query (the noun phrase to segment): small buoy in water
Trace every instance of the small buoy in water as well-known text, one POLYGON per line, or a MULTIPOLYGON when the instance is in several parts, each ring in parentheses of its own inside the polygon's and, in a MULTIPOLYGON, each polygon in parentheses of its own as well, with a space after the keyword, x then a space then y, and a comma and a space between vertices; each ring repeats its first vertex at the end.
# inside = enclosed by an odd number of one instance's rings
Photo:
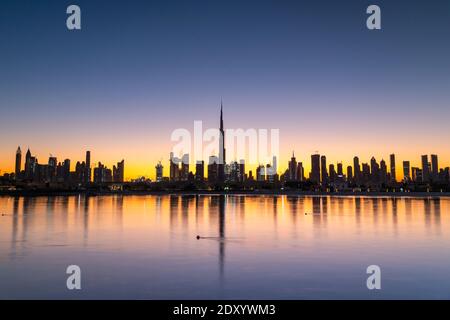
POLYGON ((305 214, 306 215, 307 215, 306 211, 305 214))
POLYGON ((196 240, 200 239, 200 237, 198 234, 196 238, 198 239, 196 240))

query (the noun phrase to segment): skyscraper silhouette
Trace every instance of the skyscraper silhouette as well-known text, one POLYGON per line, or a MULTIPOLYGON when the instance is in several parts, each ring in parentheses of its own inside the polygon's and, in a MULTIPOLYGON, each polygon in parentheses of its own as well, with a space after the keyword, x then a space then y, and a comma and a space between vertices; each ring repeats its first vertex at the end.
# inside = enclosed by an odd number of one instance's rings
POLYGON ((429 180, 429 172, 428 159, 428 155, 423 155, 421 156, 422 172, 422 181, 424 182, 428 182, 429 180))
POLYGON ((337 165, 337 174, 341 179, 343 176, 343 166, 342 162, 338 162, 337 165))
POLYGON ((209 157, 208 170, 207 168, 208 174, 208 181, 211 183, 216 183, 218 180, 218 170, 219 166, 218 162, 219 162, 218 158, 215 156, 211 156, 209 157))
POLYGON ((370 169, 371 179, 372 183, 376 184, 379 183, 380 179, 380 167, 375 158, 376 157, 372 157, 370 163, 370 169))
POLYGON ((288 164, 289 180, 291 181, 298 180, 297 173, 297 164, 295 156, 293 151, 291 159, 288 164))
POLYGON ((33 161, 30 149, 28 148, 25 159, 25 178, 27 179, 31 179, 33 175, 33 169, 34 161, 33 161))
POLYGON ((315 154, 311 155, 311 174, 310 178, 312 182, 317 183, 321 182, 320 181, 320 155, 318 154, 315 154))
POLYGON ((219 155, 218 174, 218 178, 219 182, 224 182, 225 178, 225 170, 226 156, 225 143, 225 139, 223 121, 223 105, 221 100, 220 119, 220 126, 219 131, 220 129, 219 146, 219 155))
POLYGON ((180 160, 176 157, 174 157, 174 153, 172 151, 170 154, 170 165, 169 169, 170 173, 170 181, 178 181, 179 179, 179 164, 180 160))
POLYGON ((86 154, 86 160, 85 164, 86 166, 85 171, 86 169, 85 178, 85 183, 88 184, 91 182, 91 167, 90 162, 91 158, 90 151, 87 151, 86 154))
POLYGON ((304 174, 304 170, 302 162, 298 162, 297 164, 297 168, 296 179, 298 181, 302 181, 302 183, 305 179, 304 174))
MULTIPOLYGON (((380 169, 379 174, 380 178, 379 182, 380 182, 383 184, 387 183, 387 168, 386 163, 383 158, 380 162, 380 169)), ((391 166, 392 164, 392 157, 391 159, 391 166)), ((391 181, 394 181, 392 178, 391 179, 391 181)), ((395 168, 394 170, 394 175, 395 173, 395 168)), ((391 167, 391 171, 392 173, 392 169, 391 167)), ((395 161, 394 162, 395 164, 395 161)))
POLYGON ((181 163, 180 180, 185 181, 187 181, 189 176, 189 154, 184 154, 182 157, 181 163))
POLYGON ((395 158, 395 154, 391 154, 390 157, 390 168, 391 180, 392 182, 396 182, 396 172, 395 165, 396 167, 395 158))
POLYGON ((334 183, 336 180, 336 173, 335 169, 334 164, 330 164, 329 167, 329 182, 334 183))
POLYGON ((22 156, 20 146, 19 146, 16 152, 15 165, 15 178, 17 181, 20 175, 21 167, 21 162, 22 156))
POLYGON ((411 180, 410 169, 410 161, 403 161, 403 177, 404 175, 403 181, 405 182, 409 182, 411 180))
POLYGON ((356 183, 359 183, 361 178, 361 170, 359 162, 359 159, 356 155, 353 159, 354 174, 354 178, 356 183))
POLYGON ((161 161, 159 161, 155 168, 156 170, 156 181, 159 182, 163 181, 163 164, 162 166, 161 161))
POLYGON ((353 171, 352 166, 348 165, 350 166, 347 166, 347 178, 350 183, 353 179, 353 171))
POLYGON ((432 172, 431 173, 431 177, 433 181, 434 182, 438 181, 439 172, 438 163, 438 157, 436 154, 432 154, 431 157, 431 168, 432 172))
POLYGON ((198 160, 196 163, 195 179, 198 181, 203 181, 204 179, 204 161, 202 160, 198 160))
POLYGON ((321 158, 321 177, 322 183, 323 185, 328 183, 328 176, 326 160, 326 156, 324 155, 322 155, 321 158))
POLYGON ((113 170, 112 177, 114 182, 124 182, 124 160, 121 160, 123 161, 117 163, 117 166, 113 166, 113 170))

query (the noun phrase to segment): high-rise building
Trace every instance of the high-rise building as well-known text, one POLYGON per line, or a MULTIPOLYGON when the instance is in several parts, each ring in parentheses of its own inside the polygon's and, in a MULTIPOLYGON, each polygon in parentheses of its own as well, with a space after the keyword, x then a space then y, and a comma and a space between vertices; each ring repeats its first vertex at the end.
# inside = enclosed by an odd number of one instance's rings
POLYGON ((421 156, 422 170, 422 181, 426 183, 427 182, 429 182, 429 170, 428 157, 427 155, 423 155, 421 156))
POLYGON ((390 172, 391 180, 392 182, 396 182, 396 168, 395 170, 396 165, 395 158, 395 154, 391 154, 390 157, 390 172))
POLYGON ((259 165, 256 170, 256 173, 257 181, 265 181, 266 179, 265 173, 265 169, 264 165, 259 165))
MULTIPOLYGON (((380 169, 379 173, 380 181, 382 184, 386 184, 388 181, 388 175, 386 162, 385 162, 383 158, 380 162, 380 169)), ((391 158, 391 162, 392 164, 392 160, 391 158)), ((395 171, 394 169, 394 173, 395 175, 395 171)), ((392 168, 391 171, 392 173, 392 168)))
POLYGON ((410 161, 403 161, 403 180, 404 182, 408 182, 411 181, 410 168, 410 161))
POLYGON ((370 166, 371 172, 370 171, 371 177, 371 182, 375 184, 378 184, 380 180, 379 165, 374 157, 371 158, 370 166))
POLYGON ((249 170, 248 179, 248 180, 253 181, 254 179, 252 170, 249 170))
POLYGON ((170 181, 178 181, 179 179, 180 174, 179 171, 179 162, 180 162, 179 158, 175 157, 174 156, 173 152, 171 152, 169 161, 170 165, 169 167, 170 173, 169 175, 170 181))
POLYGON ((34 180, 34 181, 38 180, 39 176, 38 173, 38 165, 39 167, 38 161, 36 157, 32 156, 30 150, 28 149, 26 154, 25 161, 25 178, 29 180, 34 180))
POLYGON ((62 178, 64 182, 69 182, 70 180, 70 159, 65 159, 63 163, 63 171, 62 178))
POLYGON ((359 159, 356 155, 353 159, 354 174, 354 178, 356 183, 360 183, 361 174, 361 170, 359 162, 359 159))
POLYGON ((245 160, 243 159, 241 159, 239 165, 239 180, 241 183, 244 182, 245 178, 245 160))
POLYGON ((159 182, 163 181, 163 166, 160 160, 156 166, 155 165, 156 173, 156 181, 159 182))
POLYGON ((85 180, 85 183, 88 184, 91 182, 91 155, 90 151, 86 151, 86 155, 85 166, 86 164, 85 170, 86 172, 84 176, 85 180))
POLYGON ((323 185, 326 185, 328 182, 328 176, 326 160, 326 156, 324 155, 322 155, 321 158, 321 180, 323 185))
POLYGON ((329 182, 332 183, 336 182, 337 176, 335 169, 334 164, 330 164, 329 167, 329 182))
POLYGON ((296 179, 294 180, 300 181, 302 181, 301 182, 305 180, 305 177, 304 170, 302 162, 298 162, 297 166, 296 179))
POLYGON ((271 164, 267 164, 266 167, 266 180, 272 183, 274 182, 274 179, 275 175, 273 171, 273 166, 272 168, 271 164))
POLYGON ((348 182, 352 182, 353 180, 353 173, 352 166, 348 165, 350 166, 347 166, 347 180, 348 182))
POLYGON ((180 180, 185 181, 187 181, 189 176, 189 154, 185 154, 182 156, 181 167, 180 180))
POLYGON ((314 183, 320 183, 320 155, 318 154, 315 154, 311 155, 311 171, 310 180, 314 183))
POLYGON ((117 163, 117 166, 113 166, 112 177, 113 182, 120 182, 120 183, 124 182, 124 160, 121 160, 123 161, 117 163))
POLYGON ((32 167, 32 163, 31 158, 32 158, 30 149, 28 148, 25 158, 25 175, 26 179, 31 179, 32 177, 32 172, 33 168, 32 167))
POLYGON ((277 170, 278 170, 277 164, 277 160, 276 156, 273 156, 272 161, 272 165, 270 167, 270 172, 267 174, 273 176, 274 178, 277 174, 277 170))
POLYGON ((48 167, 47 176, 46 178, 50 181, 54 181, 56 180, 57 170, 57 158, 55 157, 50 156, 48 162, 48 167))
POLYGON ((64 168, 60 161, 57 165, 56 170, 56 181, 60 183, 63 182, 64 182, 64 168))
POLYGON ((238 182, 239 177, 239 163, 238 165, 237 161, 231 161, 230 163, 225 165, 226 181, 234 182, 238 182))
POLYGON ((204 179, 204 161, 202 160, 197 160, 196 163, 195 179, 198 181, 203 181, 204 179))
POLYGON ((219 182, 224 182, 225 178, 225 170, 226 158, 225 141, 225 137, 223 121, 223 105, 221 101, 220 118, 220 125, 219 132, 220 130, 219 143, 219 153, 218 174, 218 178, 219 182))
POLYGON ((431 176, 433 181, 438 181, 439 173, 438 161, 438 157, 436 154, 432 154, 431 157, 431 176))
POLYGON ((21 151, 20 146, 19 146, 16 152, 15 163, 15 179, 18 180, 19 180, 21 171, 21 167, 22 155, 21 151))
POLYGON ((423 170, 419 168, 415 167, 412 167, 412 180, 415 182, 423 182, 423 170))
POLYGON ((448 167, 445 168, 440 170, 441 171, 442 171, 441 177, 440 178, 442 182, 449 183, 450 181, 450 168, 448 167))
MULTIPOLYGON (((94 183, 107 183, 112 182, 112 173, 111 169, 109 169, 100 162, 99 161, 98 165, 99 166, 94 169, 94 183)), ((84 173, 86 173, 86 166, 84 162, 82 164, 82 169, 84 169, 84 173)))
POLYGON ((342 178, 343 176, 343 166, 342 162, 338 162, 337 165, 337 173, 338 177, 342 178))
POLYGON ((218 180, 218 165, 219 159, 215 156, 211 156, 209 157, 208 170, 208 182, 213 183, 217 182, 218 180))
POLYGON ((297 177, 297 164, 295 156, 293 151, 291 159, 288 164, 289 175, 288 180, 293 181, 298 180, 297 177))
MULTIPOLYGON (((84 161, 80 163, 78 160, 75 167, 75 172, 76 182, 80 184, 85 184, 86 180, 85 176, 86 174, 86 166, 84 161)), ((98 180, 99 178, 97 180, 93 179, 96 180, 93 182, 102 182, 98 180)), ((101 168, 101 164, 99 161, 99 165, 101 168)))
POLYGON ((371 174, 370 167, 368 163, 362 163, 362 167, 361 178, 361 183, 366 184, 366 185, 370 182, 371 174))

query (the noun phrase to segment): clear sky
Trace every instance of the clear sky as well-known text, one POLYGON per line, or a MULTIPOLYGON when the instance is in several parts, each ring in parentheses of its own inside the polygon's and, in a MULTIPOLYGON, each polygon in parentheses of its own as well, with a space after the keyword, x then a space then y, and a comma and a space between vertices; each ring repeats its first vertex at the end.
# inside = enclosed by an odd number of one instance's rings
POLYGON ((440 157, 440 166, 450 166, 450 128, 448 124, 450 113, 450 1, 363 1, 213 0, 179 1, 172 0, 146 1, 44 1, 3 0, 0 9, 0 171, 13 171, 15 150, 19 144, 25 154, 27 146, 45 164, 50 153, 59 159, 83 160, 85 151, 91 149, 93 161, 101 161, 110 166, 124 158, 126 178, 142 175, 154 177, 154 165, 162 158, 166 164, 172 145, 170 134, 176 128, 193 129, 193 120, 203 120, 205 128, 218 126, 220 99, 224 101, 225 128, 280 128, 280 169, 285 168, 292 151, 310 168, 310 154, 317 150, 333 162, 342 160, 346 166, 356 154, 367 163, 371 156, 387 161, 390 153, 396 153, 399 173, 402 159, 419 165, 421 154, 437 153, 440 157), (82 31, 68 31, 66 27, 66 7, 78 3, 82 12, 82 31), (382 30, 370 31, 366 28, 366 9, 369 4, 378 4, 382 11, 382 30))

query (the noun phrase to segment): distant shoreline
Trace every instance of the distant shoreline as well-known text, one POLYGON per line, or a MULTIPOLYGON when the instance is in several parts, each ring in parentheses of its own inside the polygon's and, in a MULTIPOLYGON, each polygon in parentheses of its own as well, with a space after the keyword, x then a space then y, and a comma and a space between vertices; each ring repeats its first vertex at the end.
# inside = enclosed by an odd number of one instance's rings
POLYGON ((0 197, 27 197, 50 196, 76 196, 74 195, 95 196, 122 195, 125 196, 153 195, 157 196, 168 195, 180 195, 184 196, 207 195, 224 195, 247 196, 279 196, 283 195, 290 196, 311 196, 350 197, 381 197, 416 198, 423 198, 450 197, 450 192, 320 192, 308 191, 286 190, 271 190, 243 191, 170 191, 56 191, 58 190, 50 191, 45 190, 27 191, 21 190, 19 191, 0 191, 0 197))

